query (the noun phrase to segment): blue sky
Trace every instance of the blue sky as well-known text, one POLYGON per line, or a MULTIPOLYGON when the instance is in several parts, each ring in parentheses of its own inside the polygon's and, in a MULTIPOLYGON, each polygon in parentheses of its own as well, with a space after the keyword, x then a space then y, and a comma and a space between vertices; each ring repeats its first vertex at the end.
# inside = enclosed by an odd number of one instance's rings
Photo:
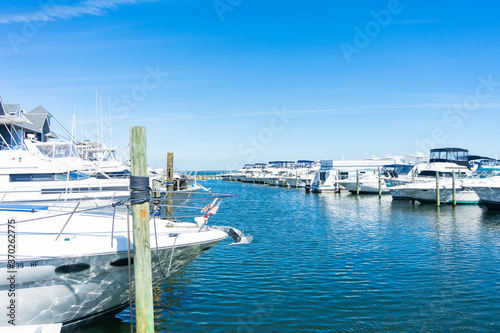
POLYGON ((470 149, 471 153, 495 156, 500 147, 498 126, 500 103, 500 24, 498 20, 499 4, 493 1, 474 3, 466 1, 362 1, 166 0, 42 0, 38 1, 2 1, 0 15, 0 95, 5 103, 18 103, 27 111, 41 104, 70 130, 75 108, 77 136, 81 137, 81 119, 88 138, 96 138, 96 90, 102 101, 103 115, 107 124, 109 103, 112 107, 113 145, 123 148, 128 139, 130 125, 146 126, 148 135, 148 157, 152 166, 164 167, 167 152, 174 151, 177 169, 233 169, 244 163, 280 159, 334 159, 407 154, 435 147, 456 146, 470 149))

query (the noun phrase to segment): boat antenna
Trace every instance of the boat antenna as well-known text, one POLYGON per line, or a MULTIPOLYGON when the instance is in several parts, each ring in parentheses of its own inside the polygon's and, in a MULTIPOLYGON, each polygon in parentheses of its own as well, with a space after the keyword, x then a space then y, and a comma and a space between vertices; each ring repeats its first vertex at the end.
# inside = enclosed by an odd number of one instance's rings
POLYGON ((100 111, 101 127, 101 135, 102 145, 104 145, 105 144, 104 139, 103 123, 102 108, 102 100, 100 96, 99 100, 100 104, 100 111))
POLYGON ((73 119, 71 135, 71 143, 75 144, 74 143, 76 142, 75 137, 76 133, 76 107, 74 107, 73 119))
POLYGON ((112 120, 111 113, 110 100, 110 96, 108 96, 108 100, 109 118, 109 123, 110 139, 110 145, 111 149, 113 147, 112 140, 112 120))
POLYGON ((97 89, 96 91, 96 107, 97 129, 97 143, 99 146, 99 117, 98 100, 97 89))

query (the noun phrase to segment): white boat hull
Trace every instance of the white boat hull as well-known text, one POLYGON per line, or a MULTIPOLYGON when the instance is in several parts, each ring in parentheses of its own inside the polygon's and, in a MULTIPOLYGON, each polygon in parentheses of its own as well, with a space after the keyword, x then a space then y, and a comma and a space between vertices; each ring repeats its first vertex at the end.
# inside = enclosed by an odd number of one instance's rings
MULTIPOLYGON (((118 311, 127 305, 129 296, 126 219, 121 215, 116 215, 113 236, 113 245, 111 245, 111 217, 88 214, 75 214, 57 241, 56 237, 68 219, 68 215, 29 222, 16 223, 16 238, 15 269, 7 266, 9 258, 7 254, 7 224, 2 224, 0 232, 0 276, 14 277, 10 280, 6 279, 0 280, 0 298, 4 300, 15 299, 15 325, 32 325, 61 323, 68 324, 88 319, 105 312, 118 311)), ((192 223, 181 227, 174 226, 169 227, 165 220, 157 221, 158 256, 157 256, 153 222, 150 223, 153 288, 164 280, 158 264, 160 262, 166 274, 175 240, 175 250, 169 275, 173 274, 210 248, 228 236, 218 229, 207 228, 197 233, 199 227, 192 223), (176 233, 179 237, 170 237, 176 233)), ((3 223, 15 216, 19 222, 30 218, 44 216, 43 213, 0 211, 3 223)), ((0 328, 12 326, 7 315, 0 318, 0 328)))
MULTIPOLYGON (((369 182, 361 181, 360 179, 359 186, 359 193, 366 194, 377 194, 379 193, 378 182, 369 182)), ((341 186, 352 193, 357 193, 357 190, 358 186, 356 182, 357 181, 344 181, 339 183, 341 186)), ((383 194, 387 194, 390 192, 389 190, 383 181, 381 181, 381 190, 383 194)))
MULTIPOLYGON (((398 190, 409 196, 413 199, 418 201, 422 203, 436 203, 436 198, 437 196, 435 188, 402 187, 399 187, 398 190)), ((480 199, 478 195, 473 191, 469 189, 464 189, 459 186, 456 190, 456 204, 477 204, 480 199)), ((450 188, 442 186, 440 189, 440 203, 453 203, 453 190, 450 188)))
POLYGON ((500 210, 500 188, 496 187, 474 187, 473 189, 480 199, 481 201, 488 209, 493 210, 500 210))

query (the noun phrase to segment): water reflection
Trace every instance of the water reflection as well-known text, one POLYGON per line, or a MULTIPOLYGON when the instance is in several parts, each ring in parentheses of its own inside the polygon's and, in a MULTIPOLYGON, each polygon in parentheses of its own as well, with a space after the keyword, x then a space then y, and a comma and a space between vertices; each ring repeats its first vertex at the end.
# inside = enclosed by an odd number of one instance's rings
MULTIPOLYGON (((494 332, 499 330, 498 297, 500 290, 498 283, 500 245, 499 241, 500 215, 489 212, 478 206, 443 206, 413 204, 409 201, 392 201, 391 196, 359 196, 343 193, 304 194, 302 190, 247 184, 212 181, 209 185, 215 191, 234 192, 235 198, 227 198, 212 223, 231 225, 251 232, 256 238, 250 247, 229 247, 221 243, 154 290, 156 331, 168 332, 208 331, 213 332, 239 331, 246 332, 276 331, 285 332, 308 331, 433 331, 494 332)), ((101 324, 114 330, 108 332, 128 332, 128 312, 123 312, 117 317, 124 321, 101 324)))

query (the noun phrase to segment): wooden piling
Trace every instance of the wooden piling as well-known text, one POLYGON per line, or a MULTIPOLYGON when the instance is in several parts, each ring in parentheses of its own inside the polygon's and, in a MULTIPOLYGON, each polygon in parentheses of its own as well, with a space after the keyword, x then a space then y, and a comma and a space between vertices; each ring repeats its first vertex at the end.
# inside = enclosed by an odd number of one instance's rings
MULTIPOLYGON (((166 198, 172 198, 172 193, 170 192, 174 190, 173 181, 173 169, 174 153, 170 152, 168 153, 167 154, 167 178, 166 180, 167 184, 166 188, 167 194, 166 198)), ((170 217, 173 213, 173 201, 171 200, 167 200, 165 201, 166 207, 166 215, 170 217)))
POLYGON ((439 179, 439 171, 436 171, 436 202, 437 206, 440 206, 440 196, 439 179))
POLYGON ((360 191, 359 176, 359 170, 356 170, 356 194, 359 195, 360 191))
POLYGON ((453 171, 452 174, 452 187, 453 195, 452 193, 453 199, 453 206, 456 206, 457 203, 456 198, 456 186, 455 175, 455 171, 453 171))
POLYGON ((341 179, 341 172, 342 171, 338 170, 337 179, 337 185, 336 183, 337 188, 336 190, 340 195, 341 191, 341 187, 340 183, 341 179))
MULTIPOLYGON (((136 324, 137 332, 141 333, 146 332, 154 332, 153 302, 152 287, 151 253, 150 244, 149 219, 149 202, 138 204, 132 204, 134 251, 135 306, 136 312, 136 324)), ((146 146, 146 131, 145 127, 133 127, 130 129, 131 165, 131 176, 148 177, 146 146)))
POLYGON ((378 174, 378 190, 379 198, 383 197, 382 196, 382 192, 381 175, 381 171, 379 167, 378 174))

